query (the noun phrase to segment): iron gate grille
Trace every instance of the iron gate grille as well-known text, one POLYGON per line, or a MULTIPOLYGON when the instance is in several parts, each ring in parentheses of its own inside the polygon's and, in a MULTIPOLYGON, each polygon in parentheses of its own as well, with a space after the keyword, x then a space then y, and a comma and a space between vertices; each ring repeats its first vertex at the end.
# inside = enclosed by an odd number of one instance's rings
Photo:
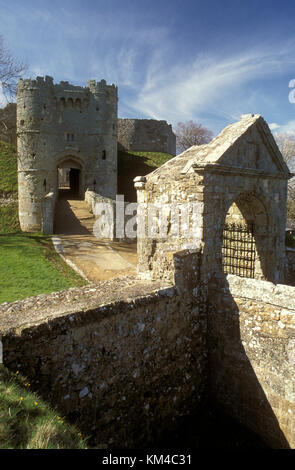
POLYGON ((254 232, 254 228, 252 224, 244 225, 232 223, 233 224, 225 224, 223 232, 222 260, 223 272, 227 274, 234 274, 243 277, 254 278, 255 258, 255 242, 253 234, 254 232))

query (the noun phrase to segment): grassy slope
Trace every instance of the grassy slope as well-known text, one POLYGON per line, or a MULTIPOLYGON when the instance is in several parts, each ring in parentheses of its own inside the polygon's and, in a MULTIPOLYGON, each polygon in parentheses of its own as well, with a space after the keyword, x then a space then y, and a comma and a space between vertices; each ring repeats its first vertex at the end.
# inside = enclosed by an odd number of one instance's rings
POLYGON ((78 275, 67 265, 63 261, 53 248, 50 237, 46 237, 39 234, 28 234, 18 233, 16 234, 0 234, 0 276, 1 280, 0 299, 0 303, 5 302, 10 302, 42 293, 48 293, 72 287, 85 285, 87 282, 78 275))
POLYGON ((17 201, 14 202, 8 205, 2 206, 0 206, 0 234, 3 233, 15 233, 20 231, 20 229, 18 217, 18 205, 17 201))
POLYGON ((137 176, 143 176, 153 171, 160 166, 173 157, 173 155, 164 153, 152 152, 118 151, 118 194, 125 194, 125 200, 129 202, 136 202, 136 192, 134 188, 133 179, 137 176))
POLYGON ((81 435, 74 425, 69 425, 47 404, 39 398, 37 394, 30 391, 30 385, 27 379, 18 374, 11 373, 2 365, 0 365, 0 449, 86 449, 86 439, 83 439, 81 435))
MULTIPOLYGON (((1 281, 0 296, 0 303, 13 301, 42 293, 48 293, 76 286, 85 285, 86 281, 76 274, 69 266, 65 264, 55 251, 49 237, 45 237, 40 234, 29 234, 21 233, 18 220, 18 208, 17 199, 15 201, 6 205, 0 205, 0 277, 1 281)), ((17 157, 15 146, 0 141, 0 197, 17 198, 17 157)))
POLYGON ((17 155, 15 146, 4 142, 0 141, 0 197, 9 197, 15 199, 15 202, 9 204, 4 206, 0 205, 0 233, 7 233, 16 232, 20 230, 18 218, 17 189, 17 155))
POLYGON ((10 144, 0 141, 0 194, 9 195, 11 194, 17 197, 17 154, 15 145, 10 144))

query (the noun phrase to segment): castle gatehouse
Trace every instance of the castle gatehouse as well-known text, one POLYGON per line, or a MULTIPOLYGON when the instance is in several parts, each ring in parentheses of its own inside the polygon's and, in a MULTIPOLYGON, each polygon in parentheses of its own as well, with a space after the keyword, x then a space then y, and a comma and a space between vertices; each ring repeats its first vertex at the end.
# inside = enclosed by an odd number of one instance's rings
POLYGON ((87 87, 74 86, 65 81, 55 85, 51 77, 36 77, 36 80, 20 79, 18 85, 17 124, 19 209, 20 226, 23 231, 41 231, 52 234, 55 202, 60 188, 70 189, 74 196, 83 197, 87 188, 109 198, 115 198, 117 191, 117 86, 107 85, 105 81, 89 80, 87 87))

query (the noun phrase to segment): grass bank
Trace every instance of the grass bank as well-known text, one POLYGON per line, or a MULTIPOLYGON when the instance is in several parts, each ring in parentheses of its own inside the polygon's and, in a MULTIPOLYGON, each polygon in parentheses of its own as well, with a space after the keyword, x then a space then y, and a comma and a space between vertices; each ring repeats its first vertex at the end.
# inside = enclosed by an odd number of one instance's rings
POLYGON ((17 154, 15 145, 0 141, 0 233, 12 233, 20 230, 18 218, 18 203, 17 198, 18 194, 17 177, 17 154))
POLYGON ((0 234, 7 233, 15 233, 20 231, 20 229, 18 217, 18 204, 17 200, 5 205, 0 205, 0 234))
POLYGON ((2 141, 0 141, 0 193, 4 196, 8 196, 8 195, 17 197, 17 193, 18 189, 17 184, 17 155, 16 146, 2 141))
POLYGON ((0 449, 86 449, 86 441, 75 426, 70 425, 36 394, 30 391, 30 384, 27 379, 18 374, 11 373, 2 365, 0 365, 0 449))
POLYGON ((126 202, 136 202, 137 199, 133 181, 136 176, 144 176, 151 172, 172 158, 173 158, 173 155, 159 152, 148 152, 126 151, 118 151, 118 194, 124 194, 126 202))
POLYGON ((50 237, 44 236, 40 234, 31 234, 17 233, 15 234, 0 234, 0 277, 1 281, 0 294, 0 303, 6 302, 10 302, 43 293, 48 293, 76 286, 81 286, 88 283, 73 271, 60 257, 55 251, 50 237))
POLYGON ((20 232, 18 216, 17 185, 17 153, 14 145, 0 141, 0 281, 0 303, 9 302, 44 293, 48 293, 72 287, 85 285, 86 281, 74 272, 59 256, 55 251, 50 237, 39 234, 27 234, 20 232))

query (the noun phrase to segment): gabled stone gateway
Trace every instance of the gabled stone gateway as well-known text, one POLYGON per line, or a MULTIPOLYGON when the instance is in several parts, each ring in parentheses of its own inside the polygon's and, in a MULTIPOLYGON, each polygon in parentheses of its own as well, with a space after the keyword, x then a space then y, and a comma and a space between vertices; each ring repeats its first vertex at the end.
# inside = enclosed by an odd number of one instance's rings
POLYGON ((249 114, 241 116, 241 121, 227 126, 217 137, 207 144, 193 146, 169 161, 148 175, 147 180, 153 180, 158 177, 163 177, 165 173, 176 177, 176 173, 186 174, 194 169, 205 167, 209 169, 210 165, 214 165, 217 171, 223 167, 228 172, 235 172, 236 169, 243 170, 252 170, 265 173, 274 174, 285 175, 286 179, 290 177, 290 172, 267 124, 260 115, 249 114))
POLYGON ((243 115, 241 121, 228 126, 214 139, 209 144, 191 147, 150 174, 142 182, 134 182, 138 191, 139 213, 139 222, 147 220, 148 205, 166 207, 167 225, 171 224, 172 213, 167 206, 178 205, 180 218, 181 206, 189 203, 189 232, 175 236, 168 233, 165 239, 157 234, 153 237, 147 237, 143 232, 138 241, 139 271, 142 276, 155 277, 162 276, 167 277, 167 260, 173 251, 189 248, 202 248, 205 262, 203 269, 207 276, 222 274, 222 254, 223 232, 225 223, 238 221, 254 227, 255 251, 255 277, 275 282, 282 281, 285 250, 285 236, 287 181, 292 175, 284 161, 267 124, 261 115, 243 115))
POLYGON ((192 167, 195 171, 205 165, 208 170, 210 165, 214 165, 216 171, 237 172, 251 172, 258 175, 262 173, 270 177, 281 176, 290 177, 290 172, 272 135, 268 126, 264 120, 260 115, 244 115, 240 122, 231 125, 225 128, 219 136, 210 143, 203 146, 194 158, 188 162, 182 173, 187 173, 192 167))

